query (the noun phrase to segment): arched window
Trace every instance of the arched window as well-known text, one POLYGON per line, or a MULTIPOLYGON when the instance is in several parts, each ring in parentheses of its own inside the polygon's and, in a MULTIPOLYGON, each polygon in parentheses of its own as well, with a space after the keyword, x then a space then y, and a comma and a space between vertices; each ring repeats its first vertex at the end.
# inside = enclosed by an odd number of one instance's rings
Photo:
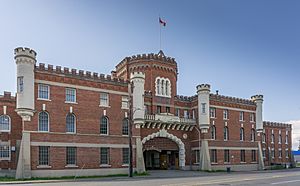
POLYGON ((255 141, 255 129, 251 129, 251 140, 252 142, 255 141))
POLYGON ((160 79, 157 79, 157 93, 159 96, 160 92, 160 88, 161 90, 160 85, 160 79))
POLYGON ((108 118, 106 116, 102 116, 104 117, 101 117, 100 126, 100 134, 104 134, 107 135, 108 133, 108 118))
POLYGON ((128 119, 123 119, 122 124, 122 135, 128 135, 129 133, 129 123, 128 119))
POLYGON ((211 139, 215 140, 216 138, 216 128, 217 127, 213 126, 211 128, 211 139))
POLYGON ((240 128, 240 140, 243 141, 244 141, 244 128, 240 128))
POLYGON ((75 133, 76 129, 76 118, 74 114, 69 113, 66 118, 66 132, 73 133, 75 133))
POLYGON ((163 80, 161 80, 161 94, 164 95, 165 94, 164 91, 165 87, 164 89, 165 85, 165 81, 163 80))
POLYGON ((262 135, 262 143, 265 143, 266 141, 266 134, 264 132, 262 135))
POLYGON ((38 118, 38 130, 41 131, 48 132, 49 130, 49 114, 47 112, 43 111, 39 113, 38 118))
POLYGON ((224 140, 227 141, 229 137, 228 131, 228 127, 224 127, 224 140))
POLYGON ((10 117, 6 115, 1 115, 0 118, 0 131, 5 132, 5 131, 9 132, 10 130, 10 117))
POLYGON ((273 133, 271 136, 271 143, 274 143, 275 139, 275 135, 273 133))
POLYGON ((169 82, 170 81, 166 80, 165 92, 165 96, 166 94, 168 97, 169 93, 169 89, 168 91, 169 87, 169 82))

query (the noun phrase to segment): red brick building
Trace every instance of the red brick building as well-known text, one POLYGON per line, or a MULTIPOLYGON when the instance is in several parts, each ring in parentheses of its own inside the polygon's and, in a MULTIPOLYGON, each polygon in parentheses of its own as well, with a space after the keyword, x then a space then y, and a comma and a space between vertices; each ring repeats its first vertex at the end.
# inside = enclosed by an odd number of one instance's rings
POLYGON ((72 175, 98 175, 122 173, 127 173, 129 161, 129 117, 131 112, 133 120, 132 128, 133 162, 134 169, 139 172, 151 169, 199 169, 203 170, 231 168, 237 170, 252 170, 263 169, 267 166, 275 164, 291 164, 291 125, 271 122, 263 122, 262 117, 263 95, 257 95, 249 99, 234 98, 210 93, 210 85, 204 84, 198 85, 196 95, 190 97, 177 95, 177 64, 174 58, 166 57, 162 51, 157 54, 145 54, 125 58, 116 67, 111 75, 107 75, 49 65, 37 64, 35 51, 27 48, 15 48, 15 59, 17 67, 17 91, 16 98, 7 93, 0 97, 0 166, 2 174, 14 175, 18 178, 72 175))

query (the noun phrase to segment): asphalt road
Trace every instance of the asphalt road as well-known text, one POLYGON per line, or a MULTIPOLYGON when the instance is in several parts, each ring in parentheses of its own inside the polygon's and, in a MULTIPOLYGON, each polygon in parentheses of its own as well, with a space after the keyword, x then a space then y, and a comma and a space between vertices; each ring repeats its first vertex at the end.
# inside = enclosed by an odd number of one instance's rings
MULTIPOLYGON (((107 186, 162 186, 185 186, 208 185, 266 185, 279 186, 283 185, 296 186, 300 186, 300 169, 293 169, 293 170, 258 172, 252 172, 242 173, 238 172, 232 173, 202 173, 191 171, 163 171, 151 172, 150 171, 151 175, 146 177, 124 178, 111 178, 87 180, 80 180, 63 182, 45 183, 23 184, 21 186, 35 186, 39 185, 44 186, 96 186, 100 185, 107 186)), ((20 184, 9 184, 12 186, 20 186, 20 184)))

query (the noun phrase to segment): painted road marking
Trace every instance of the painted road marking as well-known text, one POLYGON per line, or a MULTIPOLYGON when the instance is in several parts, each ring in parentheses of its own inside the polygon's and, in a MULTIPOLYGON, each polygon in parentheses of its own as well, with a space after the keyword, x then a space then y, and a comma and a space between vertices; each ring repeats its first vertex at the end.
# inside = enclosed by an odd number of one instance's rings
POLYGON ((300 180, 288 180, 290 181, 285 181, 279 182, 271 183, 272 185, 283 184, 287 183, 300 182, 300 180))

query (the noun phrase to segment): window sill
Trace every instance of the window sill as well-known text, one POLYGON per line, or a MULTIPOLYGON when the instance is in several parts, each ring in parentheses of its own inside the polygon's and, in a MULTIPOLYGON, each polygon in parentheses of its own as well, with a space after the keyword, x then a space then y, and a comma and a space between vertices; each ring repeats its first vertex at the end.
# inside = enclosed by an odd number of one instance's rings
POLYGON ((0 130, 1 133, 10 133, 12 131, 8 130, 0 130))
POLYGON ((66 165, 65 168, 78 168, 78 166, 76 165, 66 165))
POLYGON ((129 108, 123 107, 120 108, 124 110, 129 110, 129 108))
POLYGON ((112 166, 108 164, 107 164, 100 164, 100 167, 107 167, 108 168, 112 166))
POLYGON ((100 134, 100 136, 109 136, 109 134, 100 134))
POLYGON ((128 134, 126 135, 122 134, 123 137, 128 137, 129 135, 128 134))
POLYGON ((0 158, 0 161, 11 161, 10 157, 6 158, 0 158))
POLYGON ((53 168, 51 166, 47 165, 38 165, 37 168, 40 169, 48 169, 53 168))
POLYGON ((122 164, 122 167, 128 167, 130 165, 128 164, 122 164))
POLYGON ((224 121, 229 121, 229 119, 223 118, 224 121))
POLYGON ((110 108, 112 107, 109 105, 99 105, 99 107, 110 108))
POLYGON ((224 162, 225 166, 226 165, 232 164, 229 162, 224 162))
POLYGON ((65 101, 66 104, 79 104, 77 102, 65 101))
POLYGON ((240 162, 240 164, 246 164, 248 162, 240 162))
POLYGON ((218 163, 214 162, 210 163, 213 165, 218 165, 218 163))
POLYGON ((46 101, 51 102, 51 100, 50 99, 38 98, 36 99, 39 101, 46 101))
POLYGON ((39 130, 36 132, 43 133, 49 133, 49 131, 39 131, 39 130))
POLYGON ((76 134, 76 132, 66 132, 66 134, 76 134))

